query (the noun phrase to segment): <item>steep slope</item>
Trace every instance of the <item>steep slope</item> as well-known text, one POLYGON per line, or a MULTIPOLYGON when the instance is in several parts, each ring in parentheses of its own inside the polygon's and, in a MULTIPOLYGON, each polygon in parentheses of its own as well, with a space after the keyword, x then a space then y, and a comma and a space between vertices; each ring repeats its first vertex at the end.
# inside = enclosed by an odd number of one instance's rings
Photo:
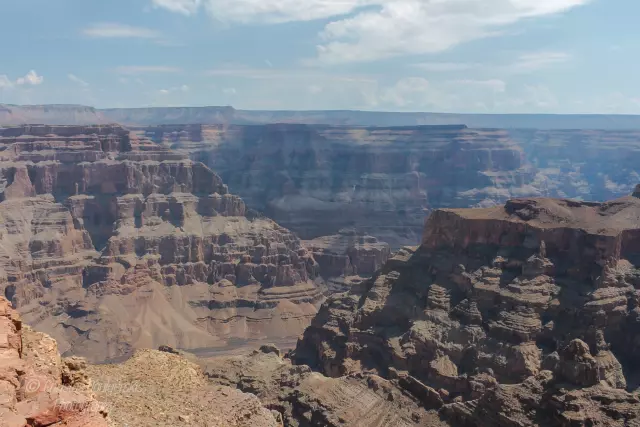
POLYGON ((123 355, 138 347, 155 347, 165 344, 187 348, 222 346, 228 338, 255 339, 297 336, 309 322, 323 296, 313 281, 317 275, 317 264, 292 233, 269 220, 246 216, 244 201, 230 194, 220 178, 204 165, 150 141, 130 137, 129 132, 118 126, 71 127, 47 126, 26 126, 0 129, 0 269, 8 280, 0 290, 13 301, 29 323, 57 338, 62 349, 98 360, 123 355))
POLYGON ((633 195, 602 204, 552 199, 515 199, 501 208, 435 210, 427 221, 421 247, 400 250, 374 278, 349 292, 331 297, 306 331, 295 352, 296 363, 311 365, 332 378, 363 372, 379 374, 430 405, 436 405, 453 425, 497 426, 563 425, 632 425, 640 420, 640 397, 624 390, 637 388, 640 347, 640 303, 640 185, 633 195))

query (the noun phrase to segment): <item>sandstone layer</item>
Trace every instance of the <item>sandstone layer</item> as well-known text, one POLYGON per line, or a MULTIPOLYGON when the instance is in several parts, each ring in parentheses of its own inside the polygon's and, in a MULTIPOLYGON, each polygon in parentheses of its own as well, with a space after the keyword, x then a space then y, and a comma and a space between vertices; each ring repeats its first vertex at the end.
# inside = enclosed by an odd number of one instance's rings
POLYGON ((365 373, 379 375, 422 401, 425 407, 438 408, 442 417, 453 425, 492 426, 637 425, 640 421, 640 396, 636 393, 640 352, 640 302, 640 185, 633 195, 605 203, 580 202, 562 199, 514 199, 504 206, 482 209, 437 209, 427 219, 421 247, 406 248, 394 255, 374 278, 327 301, 298 344, 294 358, 297 364, 306 364, 333 378, 365 373))
POLYGON ((324 295, 314 281, 318 274, 317 263, 291 232, 264 218, 247 213, 243 199, 230 193, 220 178, 204 165, 190 160, 185 154, 136 136, 120 126, 26 126, 0 129, 0 292, 10 298, 29 323, 57 338, 63 353, 68 351, 99 360, 129 353, 135 348, 153 348, 163 344, 186 348, 224 346, 229 338, 252 339, 294 337, 303 331, 324 295))

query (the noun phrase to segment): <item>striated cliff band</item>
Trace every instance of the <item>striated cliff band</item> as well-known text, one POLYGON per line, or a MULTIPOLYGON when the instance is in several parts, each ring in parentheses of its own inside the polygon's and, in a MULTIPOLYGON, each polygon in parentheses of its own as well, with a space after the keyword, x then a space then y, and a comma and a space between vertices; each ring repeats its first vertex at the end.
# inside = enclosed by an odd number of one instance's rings
POLYGON ((324 295, 318 279, 319 266, 295 235, 270 220, 248 213, 242 198, 230 194, 224 182, 206 166, 144 138, 138 138, 120 126, 29 126, 0 128, 0 293, 11 300, 29 324, 56 337, 62 351, 102 360, 130 353, 134 348, 168 345, 184 348, 225 346, 229 338, 254 339, 296 337, 308 325, 324 295))
POLYGON ((468 114, 415 112, 408 113, 398 112, 343 110, 294 111, 242 110, 227 106, 126 108, 99 109, 81 105, 16 105, 0 104, 0 125, 19 125, 33 123, 79 125, 119 123, 129 126, 138 126, 196 124, 215 125, 219 124, 234 125, 285 123, 349 126, 384 126, 458 125, 463 124, 473 128, 537 129, 587 129, 632 130, 640 129, 640 115, 602 114, 468 114))
POLYGON ((462 126, 378 127, 374 128, 295 125, 280 124, 261 126, 161 126, 142 128, 137 132, 159 143, 189 152, 193 159, 206 163, 228 183, 232 191, 241 195, 251 208, 262 212, 306 239, 335 234, 342 228, 353 228, 387 242, 395 249, 419 243, 425 209, 495 206, 515 197, 567 197, 594 201, 606 200, 628 194, 640 179, 640 132, 636 131, 470 129, 462 126))
POLYGON ((299 342, 293 359, 335 378, 354 375, 381 376, 423 403, 451 425, 488 426, 616 426, 637 425, 640 420, 640 396, 638 392, 640 345, 640 184, 632 195, 604 203, 582 202, 564 199, 513 199, 503 206, 481 209, 446 209, 434 211, 427 220, 421 246, 401 250, 371 279, 345 293, 330 297, 299 342))
POLYGON ((522 149, 510 140, 505 130, 474 130, 461 126, 408 127, 404 128, 357 128, 299 125, 268 125, 263 126, 165 126, 143 129, 139 133, 154 140, 191 153, 192 158, 206 163, 222 177, 234 191, 241 195, 250 207, 260 211, 307 239, 334 234, 342 228, 357 227, 358 231, 372 235, 396 248, 419 241, 425 208, 452 206, 465 207, 518 196, 534 194, 535 169, 525 161, 522 149))

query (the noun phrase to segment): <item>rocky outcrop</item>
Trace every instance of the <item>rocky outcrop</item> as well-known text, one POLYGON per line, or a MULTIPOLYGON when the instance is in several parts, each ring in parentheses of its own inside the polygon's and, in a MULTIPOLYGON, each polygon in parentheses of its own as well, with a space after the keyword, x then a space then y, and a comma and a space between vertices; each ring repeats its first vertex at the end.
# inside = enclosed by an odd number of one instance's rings
POLYGON ((322 276, 327 279, 345 276, 357 276, 370 277, 383 266, 391 255, 391 250, 387 243, 378 241, 375 237, 359 234, 354 230, 345 229, 340 231, 338 235, 325 236, 312 240, 301 242, 312 253, 319 266, 319 271, 322 276))
POLYGON ((627 425, 637 423, 640 410, 638 395, 625 392, 629 373, 634 379, 638 369, 638 296, 640 269, 640 199, 630 196, 604 203, 546 199, 511 199, 503 208, 437 210, 428 217, 421 247, 405 248, 393 256, 376 276, 345 293, 330 297, 299 342, 294 357, 296 363, 307 364, 334 378, 366 371, 380 375, 432 407, 439 405, 435 390, 442 401, 441 413, 456 425, 501 426, 550 425, 627 425))
POLYGON ((294 337, 304 331, 324 294, 314 281, 318 275, 317 263, 292 233, 267 219, 248 215, 243 200, 229 193, 221 179, 203 164, 192 161, 184 154, 141 138, 118 126, 25 126, 0 129, 0 256, 0 272, 5 279, 0 291, 14 302, 29 323, 57 338, 63 352, 71 351, 97 360, 129 354, 134 348, 167 345, 184 348, 199 348, 225 345, 228 338, 252 339, 294 337))
POLYGON ((393 383, 376 375, 361 374, 340 378, 329 378, 318 373, 305 366, 293 366, 289 360, 271 351, 260 350, 248 355, 212 358, 200 361, 209 380, 214 384, 236 388, 242 391, 254 394, 283 421, 285 426, 297 426, 320 425, 330 427, 348 426, 361 427, 384 427, 388 426, 409 427, 417 426, 432 427, 445 427, 446 423, 442 422, 435 411, 424 408, 419 400, 395 387, 393 383))
POLYGON ((0 426, 15 427, 71 426, 78 427, 108 427, 106 407, 94 399, 90 381, 86 376, 86 361, 81 359, 63 360, 58 352, 56 341, 44 334, 38 333, 23 325, 18 314, 4 297, 0 297, 0 426), (81 382, 77 381, 78 376, 86 379, 81 382), (72 369, 73 375, 68 374, 72 369))
POLYGON ((122 364, 99 365, 90 366, 87 371, 93 380, 112 387, 101 387, 96 390, 98 397, 110 407, 114 423, 120 426, 141 427, 153 426, 164 427, 186 426, 239 427, 283 427, 282 422, 275 417, 270 410, 264 407, 255 395, 239 391, 234 388, 212 384, 207 381, 201 368, 187 357, 170 353, 150 350, 139 350, 128 360, 122 364))

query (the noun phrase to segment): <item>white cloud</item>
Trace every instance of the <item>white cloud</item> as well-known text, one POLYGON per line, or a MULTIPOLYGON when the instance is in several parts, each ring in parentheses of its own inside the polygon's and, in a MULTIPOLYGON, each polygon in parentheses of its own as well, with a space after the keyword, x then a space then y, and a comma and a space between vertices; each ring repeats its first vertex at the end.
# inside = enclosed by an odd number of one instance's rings
POLYGON ((528 18, 559 13, 588 2, 590 0, 442 0, 438 1, 422 0, 392 0, 380 2, 380 11, 363 11, 352 17, 332 22, 327 25, 322 33, 324 44, 318 46, 318 59, 325 63, 336 63, 358 61, 370 61, 405 54, 420 54, 442 52, 464 42, 495 35, 508 26, 528 18))
POLYGON ((7 75, 0 75, 0 89, 11 88, 13 87, 13 82, 9 79, 7 75))
POLYGON ((185 15, 190 15, 196 12, 200 6, 202 2, 201 0, 152 0, 153 4, 157 7, 161 7, 173 12, 181 13, 185 15))
POLYGON ((322 92, 323 90, 324 89, 320 86, 316 85, 310 85, 308 89, 311 94, 318 94, 322 92))
POLYGON ((237 91, 235 88, 231 87, 227 88, 225 88, 221 91, 225 94, 228 95, 234 95, 238 92, 237 91))
POLYGON ((234 23, 282 23, 296 21, 306 21, 333 17, 347 14, 362 6, 376 5, 389 0, 151 0, 154 5, 171 11, 189 15, 195 13, 203 4, 211 16, 221 21, 234 23))
POLYGON ((465 42, 498 34, 507 27, 529 18, 557 14, 585 4, 592 0, 303 0, 152 0, 154 5, 174 12, 190 15, 203 8, 216 20, 231 23, 252 23, 267 24, 324 19, 333 19, 320 34, 323 41, 317 49, 319 63, 336 63, 379 60, 400 55, 434 53, 443 51, 465 42))
POLYGON ((567 62, 571 59, 571 55, 563 52, 536 52, 532 53, 528 53, 520 55, 517 61, 512 64, 509 68, 515 72, 530 72, 549 67, 550 66, 567 62))
POLYGON ((90 84, 73 74, 68 74, 68 78, 73 82, 78 84, 83 87, 88 87, 89 85, 90 84))
MULTIPOLYGON (((203 7, 217 20, 229 23, 255 23, 270 24, 333 18, 320 34, 324 42, 317 47, 319 63, 336 63, 360 61, 371 61, 400 55, 433 53, 443 51, 462 43, 498 34, 506 27, 529 18, 555 14, 586 4, 592 0, 303 0, 151 0, 155 6, 186 15, 194 14, 203 7)), ((450 64, 430 65, 425 63, 425 68, 434 71, 449 71, 450 64)))
POLYGON ((141 27, 137 27, 115 23, 96 23, 84 29, 83 33, 88 36, 98 38, 132 38, 157 39, 161 37, 161 34, 157 31, 141 27))
POLYGON ((31 70, 23 77, 17 79, 16 84, 19 85, 38 85, 42 84, 44 79, 43 77, 38 75, 35 70, 31 70))
POLYGON ((181 71, 181 69, 176 67, 162 66, 121 66, 114 69, 117 74, 132 75, 143 74, 156 73, 176 73, 181 71))
POLYGON ((161 95, 165 95, 176 92, 187 92, 191 89, 190 88, 187 84, 177 87, 173 87, 166 89, 162 89, 158 91, 161 95))

